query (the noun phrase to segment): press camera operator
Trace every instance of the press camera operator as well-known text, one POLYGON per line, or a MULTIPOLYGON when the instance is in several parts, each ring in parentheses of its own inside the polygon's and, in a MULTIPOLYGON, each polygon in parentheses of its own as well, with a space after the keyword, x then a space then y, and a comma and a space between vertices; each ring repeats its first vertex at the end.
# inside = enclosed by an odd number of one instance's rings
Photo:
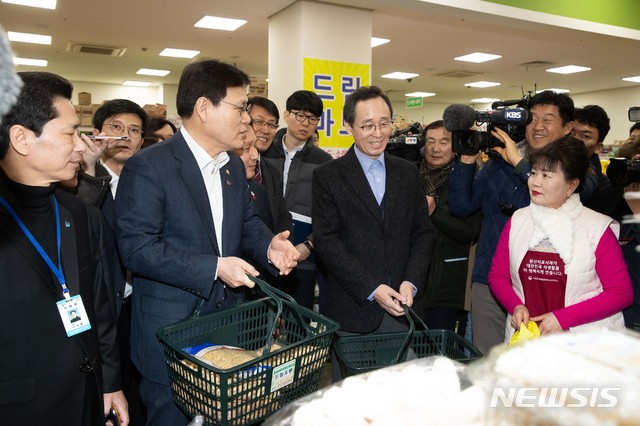
MULTIPOLYGON (((454 162, 450 182, 449 207, 453 214, 463 218, 481 209, 483 213, 482 228, 478 244, 472 278, 472 309, 473 343, 482 353, 488 353, 491 347, 503 342, 506 314, 489 290, 488 283, 488 273, 499 236, 505 224, 514 211, 530 203, 527 181, 530 168, 527 159, 530 152, 537 150, 553 141, 571 133, 573 126, 574 103, 568 95, 544 90, 531 98, 528 104, 529 114, 529 121, 525 129, 526 138, 517 145, 504 131, 497 129, 491 133, 506 147, 494 147, 488 153, 490 159, 476 174, 476 162, 478 154, 462 154, 454 162)), ((590 191, 593 191, 594 182, 592 180, 590 191)), ((448 124, 445 110, 445 125, 448 124)))

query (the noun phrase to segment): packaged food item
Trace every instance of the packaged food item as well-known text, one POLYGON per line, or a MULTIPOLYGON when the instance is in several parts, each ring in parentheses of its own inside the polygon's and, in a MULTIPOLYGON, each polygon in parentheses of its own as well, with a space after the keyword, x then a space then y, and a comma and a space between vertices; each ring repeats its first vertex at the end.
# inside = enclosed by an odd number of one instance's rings
POLYGON ((529 321, 526 328, 523 321, 520 325, 520 329, 515 331, 508 345, 509 347, 540 337, 540 332, 536 322, 534 321, 529 321))

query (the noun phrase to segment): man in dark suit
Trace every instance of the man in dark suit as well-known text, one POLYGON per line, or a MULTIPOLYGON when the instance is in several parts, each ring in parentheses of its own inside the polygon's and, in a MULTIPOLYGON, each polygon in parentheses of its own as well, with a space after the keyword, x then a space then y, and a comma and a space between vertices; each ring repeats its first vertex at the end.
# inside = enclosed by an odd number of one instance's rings
POLYGON ((233 306, 244 298, 244 286, 252 287, 253 283, 246 275, 257 275, 257 269, 239 257, 244 254, 274 272, 287 273, 295 266, 299 255, 288 239, 288 231, 274 236, 253 210, 242 161, 236 156, 230 156, 226 153, 242 147, 244 134, 249 123, 246 90, 250 80, 246 74, 233 66, 214 60, 206 60, 189 64, 183 71, 178 86, 177 109, 184 125, 177 134, 163 142, 143 150, 127 161, 120 177, 120 187, 116 197, 117 240, 121 256, 128 270, 133 272, 132 360, 142 374, 140 389, 143 401, 147 407, 148 424, 173 426, 187 424, 187 419, 172 401, 162 347, 155 336, 159 328, 171 323, 233 306))
POLYGON ((105 250, 104 233, 100 211, 83 203, 71 194, 55 188, 54 183, 74 179, 89 140, 78 135, 79 122, 71 103, 72 85, 62 77, 50 73, 28 72, 20 74, 24 86, 16 104, 3 119, 0 140, 0 284, 2 295, 0 299, 0 314, 2 318, 2 349, 0 353, 0 423, 10 425, 41 425, 45 424, 88 425, 104 424, 105 415, 114 405, 124 423, 128 424, 127 404, 121 389, 115 319, 108 291, 110 284, 109 269, 104 260, 105 250), (74 323, 69 313, 75 309, 81 319, 74 323))
MULTIPOLYGON (((346 98, 344 109, 344 127, 354 138, 355 143, 342 158, 327 163, 318 168, 313 175, 312 212, 316 250, 328 273, 328 294, 327 315, 341 324, 338 334, 359 334, 393 332, 406 329, 406 325, 401 319, 404 313, 401 303, 411 306, 417 291, 421 291, 425 283, 428 268, 433 232, 429 219, 426 200, 418 171, 411 162, 384 153, 391 131, 392 106, 388 98, 376 87, 360 87, 346 98)), ((334 361, 334 381, 340 378, 339 369, 334 361)))

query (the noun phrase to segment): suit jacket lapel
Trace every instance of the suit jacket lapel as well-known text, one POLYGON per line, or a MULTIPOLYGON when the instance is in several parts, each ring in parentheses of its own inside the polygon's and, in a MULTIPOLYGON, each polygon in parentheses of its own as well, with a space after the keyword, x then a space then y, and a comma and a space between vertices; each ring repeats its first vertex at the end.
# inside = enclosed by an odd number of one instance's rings
POLYGON ((375 197, 363 170, 358 160, 354 151, 354 144, 345 155, 344 166, 348 169, 349 173, 343 179, 351 185, 355 193, 360 197, 362 201, 382 225, 384 224, 380 208, 375 197))
POLYGON ((79 278, 78 255, 75 234, 75 232, 81 232, 81 230, 75 230, 71 214, 68 210, 59 205, 60 218, 61 248, 62 265, 66 284, 72 296, 79 294, 80 288, 79 278))
POLYGON ((397 171, 392 165, 388 155, 384 152, 385 158, 385 168, 386 176, 384 202, 384 213, 385 230, 390 226, 391 219, 393 216, 393 210, 398 203, 397 200, 397 195, 399 192, 400 185, 402 184, 401 179, 397 171))
POLYGON ((181 163, 180 173, 186 187, 194 200, 198 211, 204 224, 211 242, 217 254, 220 255, 220 251, 217 244, 211 209, 208 196, 201 172, 196 160, 183 137, 180 133, 176 134, 179 139, 178 143, 174 144, 174 153, 176 157, 181 163))

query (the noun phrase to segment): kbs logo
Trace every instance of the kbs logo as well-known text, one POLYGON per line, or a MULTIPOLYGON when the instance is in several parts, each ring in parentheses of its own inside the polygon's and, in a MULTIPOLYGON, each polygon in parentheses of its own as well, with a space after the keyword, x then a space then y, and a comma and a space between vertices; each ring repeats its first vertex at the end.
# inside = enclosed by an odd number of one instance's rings
POLYGON ((506 119, 511 120, 520 120, 522 116, 522 111, 513 109, 511 109, 506 111, 505 110, 505 115, 506 119))
POLYGON ((559 407, 576 408, 590 407, 593 408, 611 408, 616 406, 618 402, 618 396, 621 388, 606 387, 602 388, 594 387, 509 387, 505 388, 494 388, 490 403, 490 408, 502 407, 509 408, 513 407, 526 408, 532 408, 536 407, 545 408, 555 408, 559 407))

